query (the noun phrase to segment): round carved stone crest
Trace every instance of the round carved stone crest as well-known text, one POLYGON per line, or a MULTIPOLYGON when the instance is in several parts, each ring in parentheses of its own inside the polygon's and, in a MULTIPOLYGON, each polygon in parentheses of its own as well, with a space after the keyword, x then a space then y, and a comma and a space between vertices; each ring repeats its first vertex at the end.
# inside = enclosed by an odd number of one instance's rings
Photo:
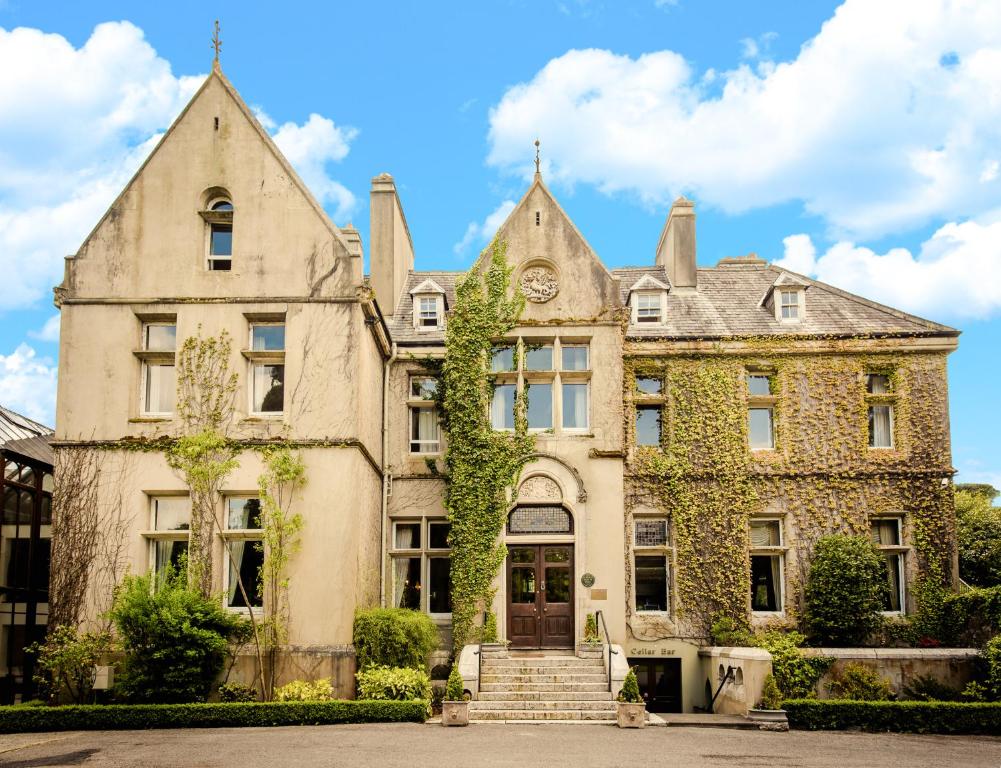
POLYGON ((524 271, 520 279, 520 286, 526 298, 530 301, 537 303, 544 303, 555 297, 560 289, 554 271, 547 266, 534 266, 524 271))

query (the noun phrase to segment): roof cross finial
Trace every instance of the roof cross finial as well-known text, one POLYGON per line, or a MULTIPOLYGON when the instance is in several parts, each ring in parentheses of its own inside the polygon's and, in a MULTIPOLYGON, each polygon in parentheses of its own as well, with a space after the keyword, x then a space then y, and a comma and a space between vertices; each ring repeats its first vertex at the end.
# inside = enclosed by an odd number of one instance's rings
POLYGON ((212 45, 214 49, 214 62, 219 63, 219 56, 222 45, 222 42, 219 35, 220 31, 220 25, 218 20, 215 20, 214 25, 214 32, 212 40, 212 45))
POLYGON ((536 149, 535 158, 535 170, 536 174, 540 174, 540 142, 538 138, 537 138, 534 143, 536 149))

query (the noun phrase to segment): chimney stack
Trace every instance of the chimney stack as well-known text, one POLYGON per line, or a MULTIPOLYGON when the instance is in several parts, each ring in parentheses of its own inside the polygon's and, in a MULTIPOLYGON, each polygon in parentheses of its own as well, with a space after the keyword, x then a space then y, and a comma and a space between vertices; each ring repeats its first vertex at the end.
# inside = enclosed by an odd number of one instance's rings
POLYGON ((696 259, 696 238, 694 202, 680 196, 673 203, 658 244, 656 255, 656 264, 666 269, 672 288, 695 288, 697 284, 696 259))
POLYGON ((396 305, 406 281, 408 272, 414 269, 414 254, 412 241, 393 178, 389 173, 383 173, 373 178, 370 196, 370 265, 371 281, 377 301, 384 316, 391 316, 395 311, 396 305))

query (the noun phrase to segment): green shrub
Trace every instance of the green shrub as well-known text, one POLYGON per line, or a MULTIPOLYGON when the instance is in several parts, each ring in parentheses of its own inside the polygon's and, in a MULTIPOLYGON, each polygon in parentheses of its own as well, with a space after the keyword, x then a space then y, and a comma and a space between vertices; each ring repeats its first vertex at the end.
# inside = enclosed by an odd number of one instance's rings
POLYGON ((486 617, 482 630, 481 639, 482 643, 494 643, 498 641, 497 616, 493 611, 488 611, 486 617))
POLYGON ((840 699, 862 701, 886 701, 894 698, 894 694, 889 683, 876 672, 861 664, 855 663, 847 663, 838 677, 831 685, 831 692, 835 698, 840 699))
POLYGON ((908 699, 922 701, 960 701, 967 700, 962 690, 947 685, 930 674, 915 676, 910 682, 904 685, 903 692, 908 699))
POLYGON ((986 665, 986 678, 984 682, 988 699, 992 701, 1001 701, 1001 634, 988 641, 980 653, 986 665))
POLYGON ((358 694, 359 699, 374 700, 423 700, 429 703, 432 698, 431 683, 428 674, 421 670, 402 667, 371 666, 356 674, 358 694))
POLYGON ((453 665, 447 681, 445 692, 445 700, 450 701, 462 701, 464 698, 464 682, 458 668, 458 663, 453 665))
POLYGON ((151 575, 127 576, 116 593, 110 616, 115 625, 125 657, 125 664, 117 686, 126 699, 132 702, 175 703, 205 700, 224 663, 229 640, 245 634, 247 622, 223 609, 221 601, 207 598, 188 588, 183 574, 169 574, 154 592, 151 575))
POLYGON ((998 496, 997 490, 989 486, 956 487, 955 500, 960 577, 973 586, 988 587, 1001 585, 1001 507, 992 506, 992 500, 998 496))
POLYGON ((439 644, 439 632, 432 619, 424 612, 396 608, 357 610, 354 621, 353 639, 358 667, 363 670, 371 666, 405 667, 427 670, 429 657, 439 644))
POLYGON ((36 669, 35 678, 40 690, 46 697, 59 701, 65 695, 71 702, 80 703, 86 701, 93 689, 93 668, 112 650, 113 642, 109 633, 80 633, 75 627, 59 626, 50 631, 43 642, 34 644, 28 648, 28 652, 36 655, 36 669))
POLYGON ((854 701, 809 699, 805 700, 788 700, 783 703, 791 728, 813 730, 833 730, 856 729, 878 732, 892 731, 899 732, 953 734, 986 734, 1001 735, 1001 704, 991 703, 928 702, 924 701, 854 701))
POLYGON ((806 623, 811 639, 821 644, 853 646, 864 644, 868 637, 882 625, 880 613, 884 606, 888 588, 885 559, 867 537, 836 534, 823 537, 817 542, 805 589, 806 609, 806 623))
POLYGON ((584 643, 591 644, 596 644, 600 643, 596 614, 592 613, 588 613, 586 616, 583 639, 584 643))
POLYGON ((969 681, 963 690, 962 695, 963 700, 971 702, 988 702, 988 694, 987 687, 982 683, 978 681, 969 681))
POLYGON ((393 722, 423 722, 427 716, 426 702, 376 701, 330 701, 326 702, 248 703, 206 704, 76 705, 57 707, 0 707, 0 733, 94 730, 122 730, 168 728, 223 727, 262 727, 348 723, 393 722))
POLYGON ((622 689, 618 695, 617 700, 624 703, 643 703, 643 699, 640 692, 637 679, 634 671, 631 667, 624 679, 622 689))
POLYGON ((224 703, 245 702, 253 702, 258 700, 257 690, 253 687, 240 683, 225 683, 219 686, 218 691, 220 701, 224 703))
POLYGON ((715 618, 711 624, 710 633, 713 645, 727 647, 745 647, 757 645, 757 640, 751 632, 746 619, 737 620, 729 616, 720 615, 715 618))
POLYGON ((773 710, 781 709, 783 698, 775 680, 774 675, 770 673, 764 678, 760 706, 762 709, 773 710))
POLYGON ((944 597, 941 608, 942 614, 941 623, 945 631, 943 639, 948 643, 981 646, 992 636, 1001 632, 1001 585, 989 588, 974 588, 962 593, 950 594, 944 597))
POLYGON ((816 694, 816 685, 820 679, 834 663, 833 659, 825 657, 805 657, 799 647, 805 639, 802 634, 795 632, 782 632, 774 631, 761 634, 755 640, 756 644, 768 651, 772 657, 772 671, 776 683, 784 698, 792 699, 803 698, 813 698, 816 694))
POLYGON ((275 690, 275 701, 282 702, 306 702, 325 701, 333 699, 333 687, 329 678, 324 678, 312 681, 295 680, 275 690))

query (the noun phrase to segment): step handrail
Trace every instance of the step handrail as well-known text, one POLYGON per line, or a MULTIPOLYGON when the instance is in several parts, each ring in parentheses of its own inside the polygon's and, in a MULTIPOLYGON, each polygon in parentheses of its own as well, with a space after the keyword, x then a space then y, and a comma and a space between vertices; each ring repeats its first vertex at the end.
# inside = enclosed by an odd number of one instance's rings
POLYGON ((606 624, 600 609, 596 611, 596 625, 600 626, 604 633, 606 643, 608 650, 608 662, 607 666, 608 680, 608 691, 612 693, 612 674, 611 657, 613 654, 618 655, 617 651, 613 650, 606 624))

